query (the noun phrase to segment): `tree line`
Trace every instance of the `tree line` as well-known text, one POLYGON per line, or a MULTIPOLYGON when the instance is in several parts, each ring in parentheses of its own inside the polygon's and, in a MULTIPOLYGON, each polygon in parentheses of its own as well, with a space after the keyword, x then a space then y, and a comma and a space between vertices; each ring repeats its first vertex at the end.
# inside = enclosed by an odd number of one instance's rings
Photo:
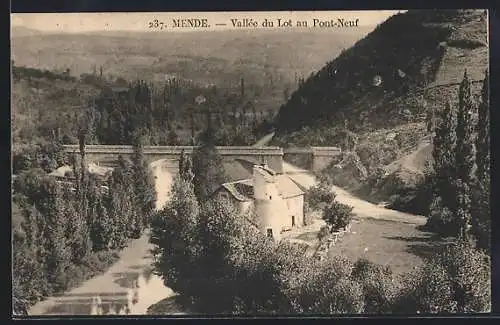
POLYGON ((76 135, 79 117, 90 110, 94 118, 92 125, 92 135, 89 139, 89 143, 110 144, 131 144, 138 133, 144 135, 145 145, 188 145, 199 143, 209 119, 218 130, 215 140, 218 145, 250 145, 272 128, 272 115, 270 111, 257 108, 260 103, 252 101, 248 93, 252 86, 246 84, 244 78, 230 89, 198 85, 180 78, 171 78, 164 81, 127 80, 120 78, 113 80, 103 75, 91 74, 79 80, 70 79, 56 73, 44 72, 32 68, 15 67, 16 79, 14 133, 17 145, 36 142, 57 141, 67 144, 72 144, 79 140, 76 135), (57 114, 46 114, 48 108, 57 110, 57 114), (37 123, 32 123, 33 118, 38 119, 37 123))
POLYGON ((85 154, 82 150, 80 164, 75 156, 72 160, 72 171, 66 176, 73 180, 70 185, 58 182, 53 178, 48 176, 43 169, 33 167, 21 172, 13 182, 13 204, 16 210, 13 216, 13 306, 15 314, 26 314, 30 306, 47 297, 67 290, 76 286, 81 282, 103 271, 119 258, 116 252, 124 248, 130 238, 138 238, 149 225, 153 211, 156 197, 152 177, 143 156, 140 142, 136 142, 134 155, 130 162, 120 157, 118 165, 107 178, 102 179, 89 172, 85 162, 85 154))
POLYGON ((270 122, 268 114, 256 110, 255 106, 252 102, 245 99, 243 82, 240 96, 224 92, 214 87, 206 89, 187 85, 174 78, 161 85, 157 85, 140 80, 132 83, 120 91, 109 89, 103 92, 92 104, 95 108, 96 114, 95 133, 97 142, 104 144, 120 144, 129 143, 137 132, 145 135, 147 143, 151 145, 191 145, 199 142, 200 135, 209 122, 220 131, 216 135, 215 140, 218 145, 250 145, 261 134, 269 129, 270 122))

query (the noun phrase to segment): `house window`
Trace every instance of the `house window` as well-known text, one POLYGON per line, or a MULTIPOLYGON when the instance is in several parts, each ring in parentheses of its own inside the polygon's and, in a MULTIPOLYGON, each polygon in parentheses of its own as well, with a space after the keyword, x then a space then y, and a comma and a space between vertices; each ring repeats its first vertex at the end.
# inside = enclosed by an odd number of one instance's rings
POLYGON ((272 198, 272 196, 269 196, 270 201, 272 198))
POLYGON ((292 216, 292 227, 296 226, 295 225, 295 216, 292 216))
POLYGON ((269 238, 273 238, 273 232, 271 228, 268 228, 267 231, 267 237, 269 238))

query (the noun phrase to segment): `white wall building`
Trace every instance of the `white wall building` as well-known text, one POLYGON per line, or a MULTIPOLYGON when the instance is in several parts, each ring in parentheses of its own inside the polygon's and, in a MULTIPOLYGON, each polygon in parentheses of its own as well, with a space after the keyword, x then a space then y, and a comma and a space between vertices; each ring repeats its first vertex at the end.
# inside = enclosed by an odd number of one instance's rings
POLYGON ((241 213, 247 213, 251 214, 251 218, 255 225, 264 234, 277 240, 281 239, 281 233, 296 227, 300 227, 304 225, 304 192, 291 178, 286 175, 276 173, 265 165, 255 165, 253 168, 253 174, 251 179, 246 179, 228 183, 224 183, 219 190, 218 194, 231 200, 241 213))

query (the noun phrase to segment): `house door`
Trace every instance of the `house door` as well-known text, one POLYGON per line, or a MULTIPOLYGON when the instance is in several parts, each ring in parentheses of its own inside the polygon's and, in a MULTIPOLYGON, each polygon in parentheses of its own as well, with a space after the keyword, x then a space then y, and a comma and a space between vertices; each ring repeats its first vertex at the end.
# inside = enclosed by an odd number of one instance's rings
POLYGON ((292 216, 292 227, 296 226, 295 225, 295 216, 292 216))
POLYGON ((268 228, 267 231, 267 237, 269 238, 273 238, 273 232, 271 228, 268 228))

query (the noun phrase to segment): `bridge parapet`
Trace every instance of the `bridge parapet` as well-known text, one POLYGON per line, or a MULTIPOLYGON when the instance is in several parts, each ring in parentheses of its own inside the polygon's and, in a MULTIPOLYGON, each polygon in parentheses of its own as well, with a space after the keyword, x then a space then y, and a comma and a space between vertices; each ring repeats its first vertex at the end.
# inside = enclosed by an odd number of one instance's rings
POLYGON ((335 159, 341 155, 341 149, 337 147, 312 147, 313 155, 313 171, 320 171, 332 163, 335 159))
POLYGON ((341 149, 337 147, 313 147, 311 148, 313 156, 336 156, 340 154, 341 154, 341 149))
MULTIPOLYGON (((240 146, 216 146, 217 150, 224 160, 244 159, 259 164, 265 162, 274 170, 280 174, 283 170, 283 150, 279 147, 264 147, 260 148, 240 146)), ((113 163, 119 155, 127 157, 133 154, 134 150, 133 146, 129 145, 86 145, 85 152, 89 160, 97 162, 113 163)), ((143 146, 143 152, 150 163, 163 159, 178 159, 183 150, 186 155, 191 155, 196 147, 192 146, 143 146)), ((79 152, 79 145, 64 145, 66 153, 79 152)))
MULTIPOLYGON (((280 174, 283 170, 283 156, 285 155, 307 161, 306 164, 310 167, 301 166, 299 167, 308 168, 318 172, 332 162, 331 161, 341 154, 341 149, 336 147, 320 147, 298 148, 262 147, 236 146, 217 146, 216 148, 223 159, 236 159, 240 158, 257 163, 261 163, 265 162, 273 169, 280 174)), ((109 163, 115 161, 119 155, 126 157, 131 156, 135 150, 132 145, 86 145, 85 150, 88 159, 92 161, 109 163)), ((182 151, 188 155, 192 154, 196 147, 192 146, 144 146, 143 150, 144 154, 150 163, 163 159, 178 159, 182 151)), ((66 153, 79 152, 79 145, 64 145, 66 153)))
MULTIPOLYGON (((279 147, 260 147, 262 148, 239 146, 217 146, 216 149, 222 155, 231 155, 235 154, 242 155, 261 155, 263 154, 268 155, 283 156, 283 149, 279 147)), ((134 152, 133 146, 129 145, 85 145, 85 153, 117 153, 130 154, 134 152)), ((164 153, 169 154, 179 154, 183 151, 187 154, 192 154, 196 147, 192 146, 144 146, 142 151, 146 154, 164 153)), ((78 152, 79 150, 79 145, 65 145, 64 148, 67 153, 78 152)))
POLYGON ((288 148, 284 149, 284 154, 312 154, 313 152, 312 148, 304 148, 290 147, 292 148, 288 148))
POLYGON ((304 148, 293 147, 284 149, 284 155, 286 160, 300 167, 307 169, 311 169, 314 171, 319 171, 323 169, 331 163, 337 157, 341 155, 341 149, 337 147, 312 147, 304 148))

